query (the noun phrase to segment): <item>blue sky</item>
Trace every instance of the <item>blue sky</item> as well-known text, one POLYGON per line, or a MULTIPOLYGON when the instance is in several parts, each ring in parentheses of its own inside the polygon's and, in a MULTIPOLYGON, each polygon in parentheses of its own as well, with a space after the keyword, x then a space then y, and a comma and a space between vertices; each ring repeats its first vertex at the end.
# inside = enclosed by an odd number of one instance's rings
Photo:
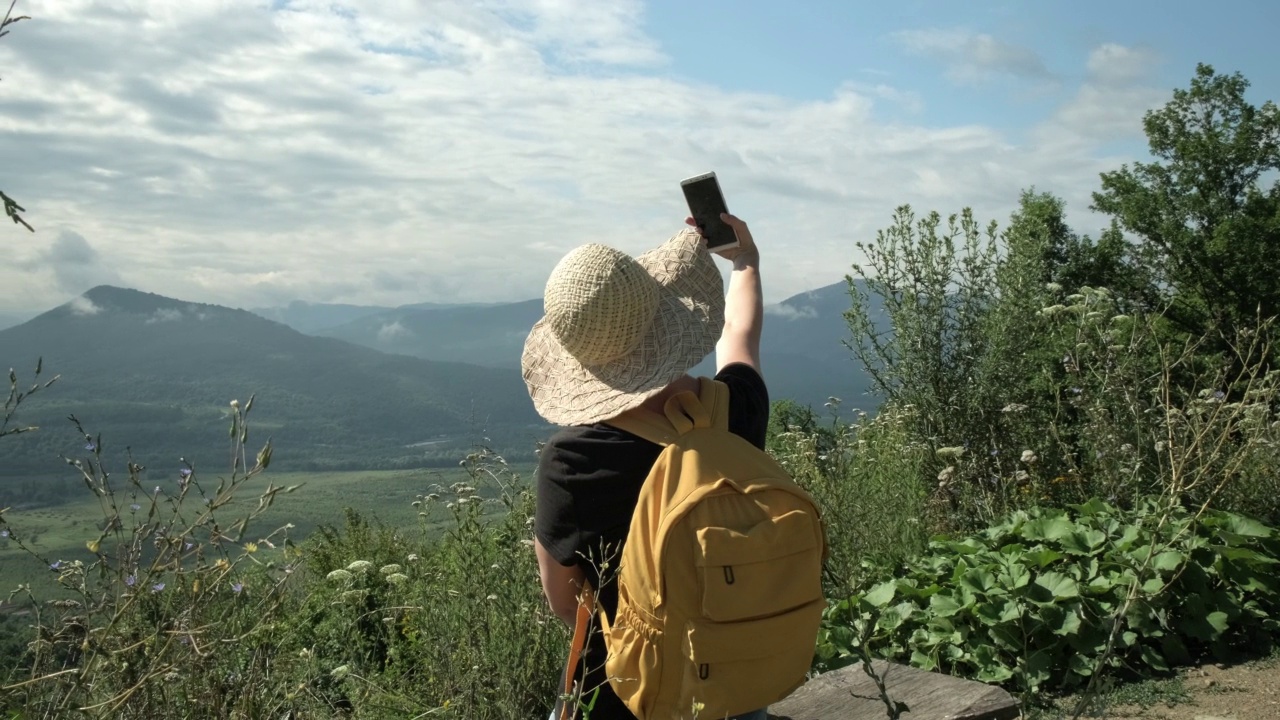
POLYGON ((519 300, 537 296, 557 259, 582 242, 601 241, 638 254, 680 229, 684 213, 678 179, 712 169, 720 174, 731 208, 749 221, 762 244, 769 301, 839 281, 898 204, 949 214, 970 206, 981 220, 1006 220, 1022 189, 1034 186, 1065 198, 1075 228, 1092 234, 1106 221, 1087 210, 1099 173, 1144 156, 1141 116, 1187 85, 1198 60, 1249 78, 1254 102, 1280 98, 1280 64, 1274 61, 1280 2, 954 2, 911 0, 901 3, 627 0, 170 0, 117 4, 86 0, 30 1, 17 9, 34 17, 0 41, 0 147, 10 169, 0 187, 27 206, 36 235, 11 228, 14 261, 0 265, 0 316, 45 310, 104 282, 195 301, 250 307, 305 301, 380 304, 519 300))

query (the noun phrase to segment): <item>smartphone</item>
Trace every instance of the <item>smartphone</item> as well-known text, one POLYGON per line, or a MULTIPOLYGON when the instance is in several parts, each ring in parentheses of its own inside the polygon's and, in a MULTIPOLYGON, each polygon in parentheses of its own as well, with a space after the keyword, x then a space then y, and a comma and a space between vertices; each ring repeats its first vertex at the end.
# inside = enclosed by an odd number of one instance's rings
POLYGON ((737 247, 739 243, 734 230, 722 221, 720 215, 728 212, 715 172, 710 172, 682 180, 681 185, 691 214, 710 250, 719 250, 737 247))

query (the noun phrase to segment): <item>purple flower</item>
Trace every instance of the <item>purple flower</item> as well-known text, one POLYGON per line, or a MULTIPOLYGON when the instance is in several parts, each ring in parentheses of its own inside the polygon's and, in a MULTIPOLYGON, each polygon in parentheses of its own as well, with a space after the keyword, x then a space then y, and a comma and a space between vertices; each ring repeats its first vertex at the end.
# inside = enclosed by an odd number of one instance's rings
POLYGON ((160 583, 153 584, 151 589, 153 593, 158 593, 164 590, 166 584, 162 582, 160 583))
POLYGON ((91 452, 97 450, 97 445, 91 440, 84 445, 84 449, 91 452))
POLYGON ((50 569, 54 571, 58 571, 62 568, 64 564, 62 560, 58 560, 50 564, 50 569))
POLYGON ((191 469, 185 467, 180 469, 179 474, 181 478, 185 480, 185 479, 189 478, 192 473, 191 469))
POLYGON ((128 587, 133 587, 136 583, 136 576, 133 574, 126 576, 125 583, 128 587))
POLYGON ((10 536, 10 531, 7 529, 3 529, 5 530, 0 530, 0 538, 9 538, 10 536))
POLYGON ((239 582, 234 582, 231 587, 234 593, 239 594, 243 591, 243 583, 239 582))
POLYGON ((1217 390, 1213 395, 1214 399, 1221 400, 1225 398, 1225 394, 1222 390, 1217 390))
POLYGON ((130 505, 130 509, 135 512, 139 510, 141 506, 139 504, 135 503, 130 505))
POLYGON ((189 550, 193 547, 194 543, 189 540, 184 543, 184 548, 185 550, 189 550))

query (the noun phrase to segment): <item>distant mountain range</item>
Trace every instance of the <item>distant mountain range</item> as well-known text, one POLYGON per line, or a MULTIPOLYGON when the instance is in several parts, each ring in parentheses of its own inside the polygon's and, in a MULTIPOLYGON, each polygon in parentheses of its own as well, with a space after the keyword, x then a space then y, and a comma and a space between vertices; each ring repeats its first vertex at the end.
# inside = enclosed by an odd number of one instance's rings
MULTIPOLYGON (((481 306, 408 306, 392 309, 373 309, 343 324, 317 331, 320 335, 337 338, 379 350, 434 360, 466 363, 498 368, 518 369, 523 344, 532 325, 544 314, 542 300, 529 301, 481 306)), ((789 398, 804 404, 821 406, 832 395, 856 406, 867 392, 870 383, 842 343, 849 335, 843 314, 850 306, 847 284, 842 282, 797 295, 766 308, 766 327, 762 341, 762 361, 773 398, 789 398)), ((695 374, 714 374, 713 357, 695 368, 695 374)))
POLYGON ((0 366, 16 368, 25 383, 41 355, 46 375, 61 374, 60 382, 22 408, 21 421, 42 426, 40 432, 5 438, 0 474, 54 470, 59 453, 78 453, 85 440, 76 438, 65 417, 74 412, 91 432, 104 432, 104 446, 119 452, 130 445, 144 462, 176 466, 179 457, 213 459, 215 470, 224 466, 229 401, 258 395, 252 417, 259 441, 270 435, 277 441, 276 464, 283 469, 364 468, 456 461, 467 445, 487 436, 530 457, 535 440, 546 436, 548 428, 535 413, 518 374, 490 368, 389 354, 330 338, 310 336, 246 311, 182 301, 132 290, 103 286, 18 326, 0 332, 0 366))
MULTIPOLYGON (((531 458, 533 445, 551 429, 535 414, 518 371, 525 335, 542 314, 541 300, 485 305, 410 305, 397 308, 296 303, 252 312, 180 300, 105 285, 17 326, 0 331, 0 367, 14 367, 25 383, 40 356, 47 374, 61 374, 60 382, 22 409, 21 421, 41 426, 42 431, 3 439, 0 475, 54 471, 59 455, 76 453, 85 441, 76 437, 65 417, 73 413, 119 453, 128 445, 141 463, 175 466, 179 457, 213 459, 224 465, 229 402, 257 393, 252 427, 276 440, 276 466, 290 470, 396 467, 453 462, 483 436, 511 458, 531 458)), ((819 407, 832 395, 843 398, 845 407, 875 407, 866 396, 870 383, 842 343, 849 333, 842 314, 851 304, 843 281, 767 306, 761 359, 772 397, 819 407)), ((712 375, 714 358, 709 358, 692 372, 712 375)))

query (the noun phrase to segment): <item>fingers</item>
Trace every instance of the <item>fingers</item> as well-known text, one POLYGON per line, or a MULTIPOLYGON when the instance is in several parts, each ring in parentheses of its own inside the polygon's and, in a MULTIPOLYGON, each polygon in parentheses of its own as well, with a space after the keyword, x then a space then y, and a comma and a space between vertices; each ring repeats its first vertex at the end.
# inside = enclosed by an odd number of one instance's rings
POLYGON ((746 222, 731 214, 727 213, 722 213, 719 218, 728 225, 736 229, 740 227, 746 227, 746 222))
POLYGON ((685 223, 690 226, 697 227, 697 223, 695 219, 691 216, 686 218, 685 223))

